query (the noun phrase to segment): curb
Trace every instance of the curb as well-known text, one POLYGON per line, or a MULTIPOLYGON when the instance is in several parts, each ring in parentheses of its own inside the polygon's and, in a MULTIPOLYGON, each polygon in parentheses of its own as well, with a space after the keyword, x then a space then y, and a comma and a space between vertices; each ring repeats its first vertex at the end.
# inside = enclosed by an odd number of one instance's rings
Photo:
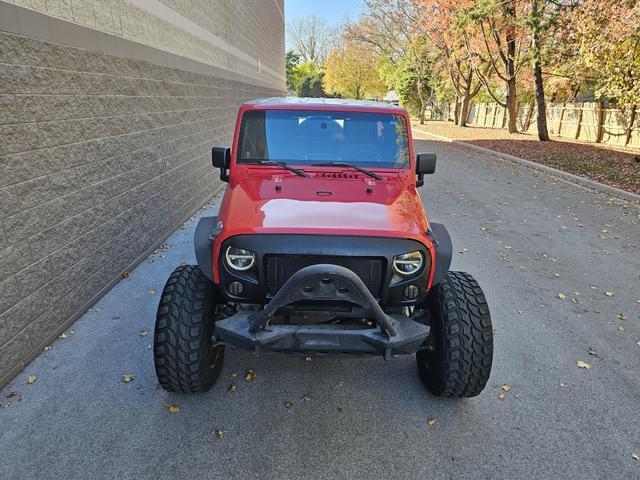
POLYGON ((449 143, 450 143, 475 151, 491 155, 510 162, 518 164, 559 177, 582 186, 605 193, 617 196, 626 200, 640 203, 640 195, 620 189, 576 175, 518 157, 493 150, 483 147, 431 133, 414 127, 413 130, 449 143))

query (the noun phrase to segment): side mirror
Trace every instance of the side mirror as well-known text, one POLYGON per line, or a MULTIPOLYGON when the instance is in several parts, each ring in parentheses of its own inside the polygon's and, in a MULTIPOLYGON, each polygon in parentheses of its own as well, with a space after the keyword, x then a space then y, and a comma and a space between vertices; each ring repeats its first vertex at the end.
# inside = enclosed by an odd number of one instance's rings
POLYGON ((415 185, 419 187, 424 185, 424 174, 431 174, 435 173, 436 165, 436 154, 430 153, 418 153, 416 156, 416 171, 418 178, 415 185))
POLYGON ((220 180, 223 181, 228 182, 229 178, 227 171, 230 167, 231 149, 226 147, 212 147, 212 164, 214 168, 220 168, 220 180))

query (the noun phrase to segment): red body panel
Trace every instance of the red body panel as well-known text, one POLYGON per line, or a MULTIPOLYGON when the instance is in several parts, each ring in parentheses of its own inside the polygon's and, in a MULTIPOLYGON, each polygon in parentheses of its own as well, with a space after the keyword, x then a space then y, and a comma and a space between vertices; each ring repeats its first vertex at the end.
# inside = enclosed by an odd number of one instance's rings
MULTIPOLYGON (((229 185, 223 198, 218 218, 224 226, 214 243, 213 262, 214 281, 219 284, 218 263, 220 246, 227 238, 242 234, 296 234, 369 236, 407 238, 421 242, 430 250, 432 266, 435 262, 433 244, 426 234, 428 222, 421 200, 416 188, 415 161, 409 118, 406 111, 395 106, 327 105, 307 105, 296 103, 271 105, 243 104, 238 114, 232 150, 229 185), (254 109, 328 110, 388 113, 404 116, 407 125, 411 166, 407 169, 369 168, 385 179, 380 181, 344 167, 317 167, 297 166, 312 176, 304 178, 275 166, 235 164, 241 117, 245 111, 254 109), (325 178, 322 173, 335 173, 356 174, 358 178, 325 178)), ((434 269, 432 267, 428 285, 430 287, 434 269)))

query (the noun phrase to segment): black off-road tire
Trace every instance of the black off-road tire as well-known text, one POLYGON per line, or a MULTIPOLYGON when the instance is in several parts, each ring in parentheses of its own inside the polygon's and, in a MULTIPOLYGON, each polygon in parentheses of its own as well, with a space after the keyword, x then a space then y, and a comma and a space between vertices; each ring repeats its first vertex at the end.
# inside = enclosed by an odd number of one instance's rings
POLYGON ((486 299, 477 281, 469 274, 462 272, 449 272, 443 280, 430 291, 425 303, 431 323, 431 331, 428 341, 430 348, 418 351, 416 357, 421 380, 432 393, 437 396, 462 398, 476 396, 483 390, 490 376, 493 354, 493 336, 491 318, 486 299))
POLYGON ((173 392, 204 392, 210 389, 220 375, 224 358, 224 345, 214 346, 212 340, 217 302, 215 286, 196 266, 187 265, 176 268, 169 278, 163 290, 157 313, 154 340, 154 360, 156 373, 160 384, 165 390, 173 392))

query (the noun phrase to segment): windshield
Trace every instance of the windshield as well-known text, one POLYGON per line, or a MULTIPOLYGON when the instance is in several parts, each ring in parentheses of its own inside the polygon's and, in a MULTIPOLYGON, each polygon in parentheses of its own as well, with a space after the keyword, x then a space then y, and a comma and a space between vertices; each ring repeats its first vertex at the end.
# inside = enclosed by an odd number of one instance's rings
POLYGON ((242 164, 253 163, 268 160, 300 166, 333 162, 343 162, 362 167, 397 168, 408 168, 410 164, 406 121, 401 115, 360 112, 285 110, 254 110, 243 113, 236 162, 242 164))

